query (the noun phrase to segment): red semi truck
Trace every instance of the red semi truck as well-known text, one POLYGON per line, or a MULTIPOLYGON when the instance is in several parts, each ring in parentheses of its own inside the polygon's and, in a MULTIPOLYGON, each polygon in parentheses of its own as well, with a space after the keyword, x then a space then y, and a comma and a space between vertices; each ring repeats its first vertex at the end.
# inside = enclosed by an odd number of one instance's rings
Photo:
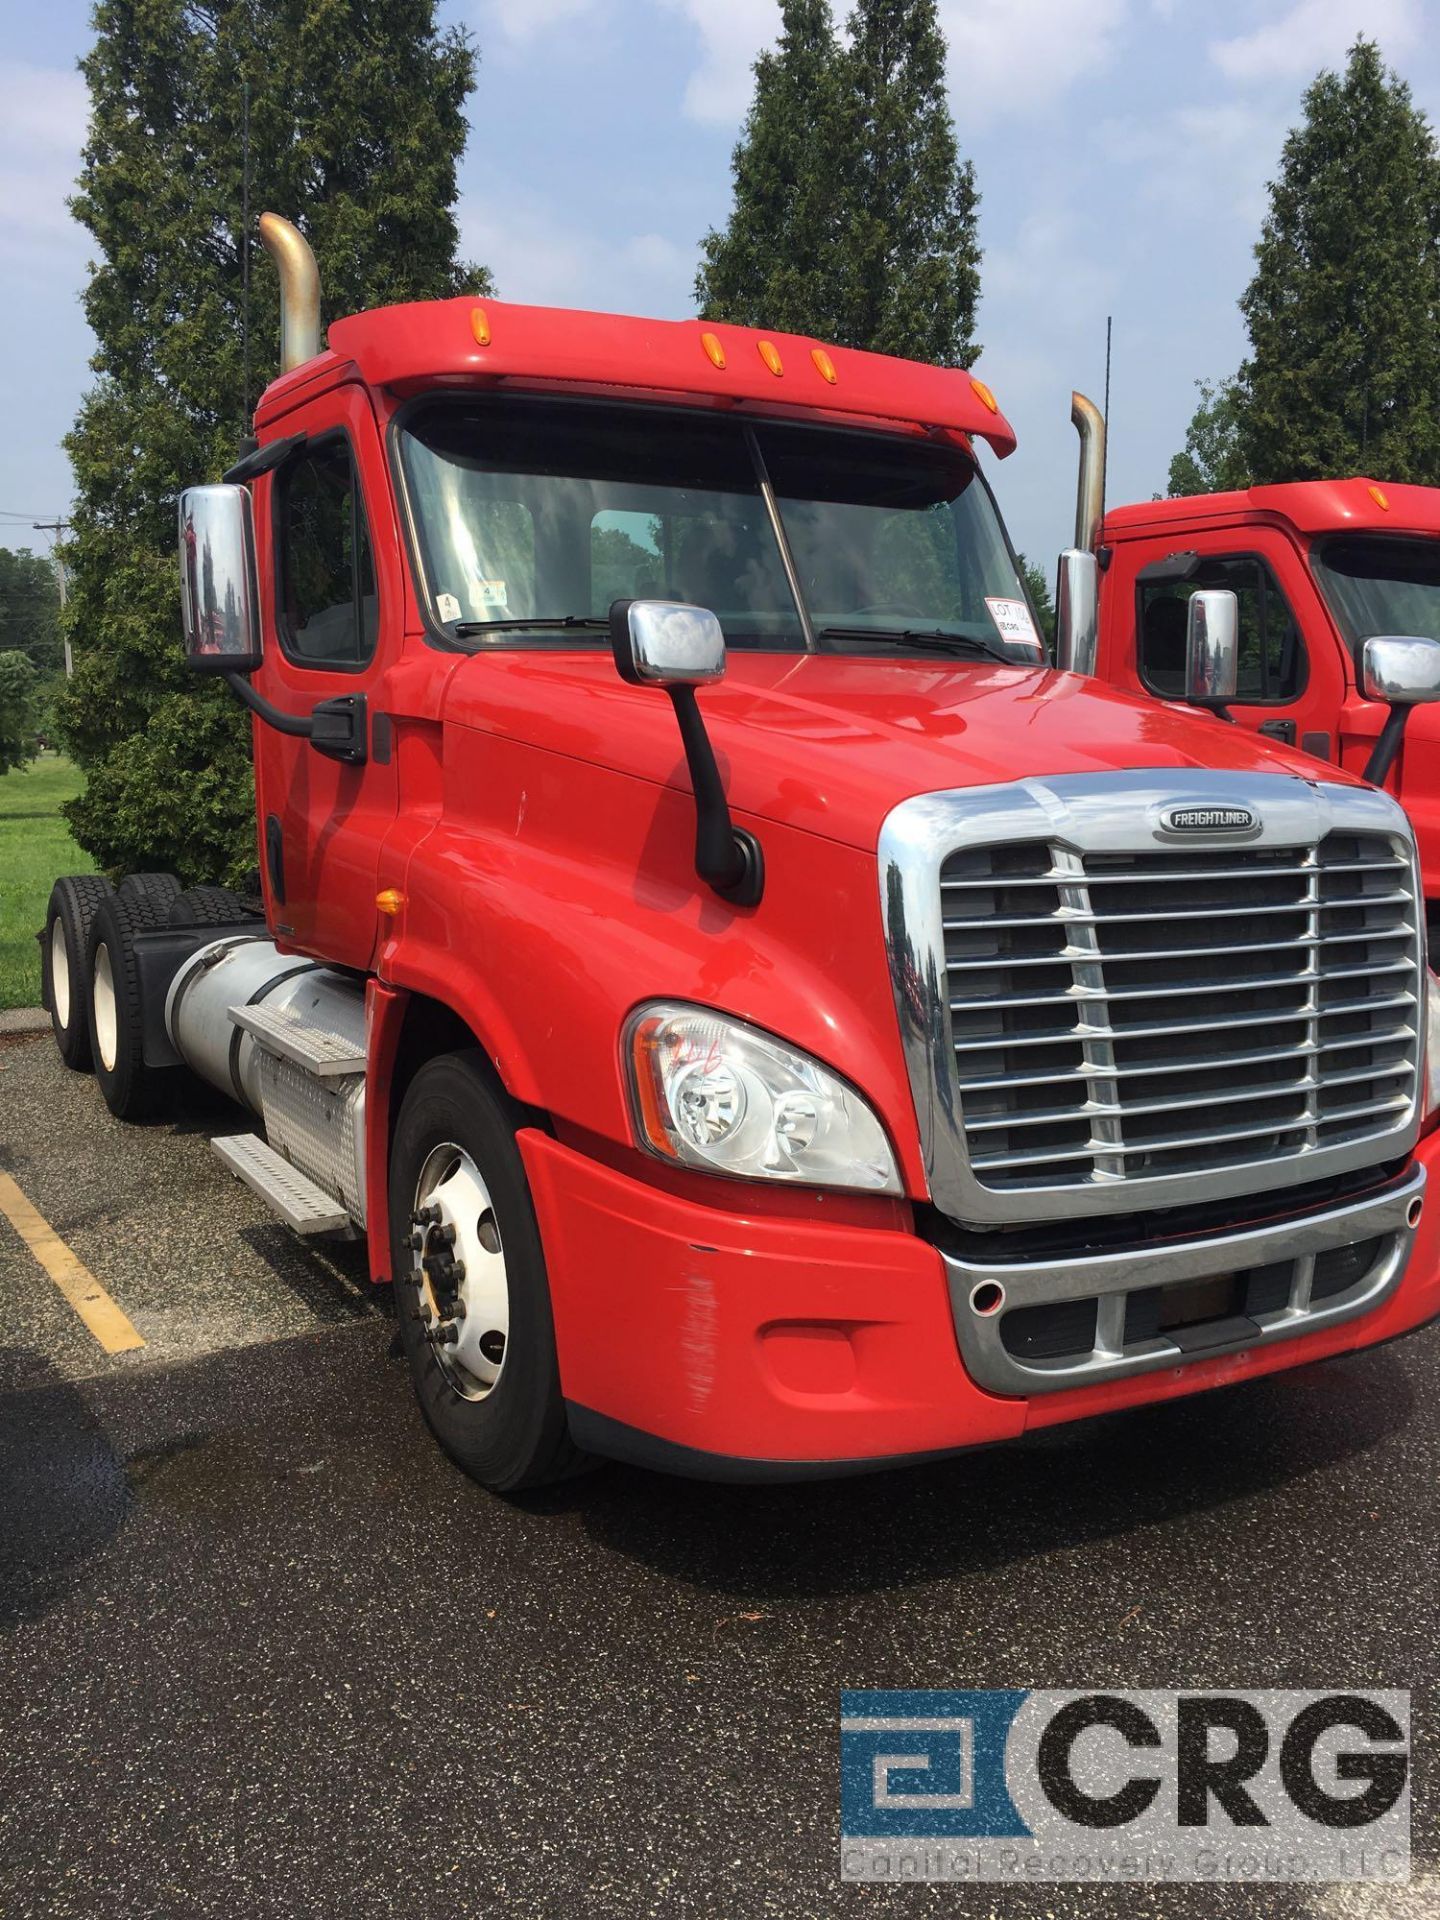
MULTIPOLYGON (((1005 456, 1015 440, 990 391, 970 376, 776 334, 453 299, 337 320, 322 350, 314 260, 295 229, 265 217, 284 287, 284 369, 257 408, 257 440, 221 486, 189 489, 179 506, 188 647, 252 706, 263 921, 233 896, 154 875, 58 883, 42 945, 57 1040, 121 1116, 150 1110, 177 1074, 196 1071, 257 1116, 215 1148, 299 1233, 364 1235, 374 1280, 395 1283, 398 1325, 424 1415, 449 1453, 487 1486, 513 1490, 604 1455, 727 1478, 830 1473, 941 1454, 1318 1360, 1410 1331, 1440 1313, 1440 1209, 1427 1205, 1438 1081, 1413 831, 1394 799, 1283 744, 1047 667, 975 442, 1005 456)), ((1202 594, 1190 616, 1201 674, 1223 683, 1229 601, 1202 594)), ((1095 560, 1066 557, 1066 647, 1082 646, 1095 560)))
MULTIPOLYGON (((1094 547, 1104 561, 1094 659, 1070 663, 1136 696, 1169 701, 1185 697, 1187 601, 1195 591, 1230 591, 1236 594, 1240 642, 1235 697, 1225 704, 1229 718, 1243 726, 1386 785, 1402 801, 1416 830, 1431 920, 1440 915, 1440 713, 1418 712, 1381 747, 1391 711, 1382 689, 1367 687, 1362 650, 1370 636, 1410 636, 1440 642, 1440 489, 1355 478, 1270 485, 1209 495, 1161 499, 1109 509, 1099 522, 1088 520, 1087 478, 1082 475, 1077 545, 1094 547)), ((1103 425, 1091 403, 1077 394, 1074 414, 1082 435, 1082 467, 1103 464, 1103 425)))

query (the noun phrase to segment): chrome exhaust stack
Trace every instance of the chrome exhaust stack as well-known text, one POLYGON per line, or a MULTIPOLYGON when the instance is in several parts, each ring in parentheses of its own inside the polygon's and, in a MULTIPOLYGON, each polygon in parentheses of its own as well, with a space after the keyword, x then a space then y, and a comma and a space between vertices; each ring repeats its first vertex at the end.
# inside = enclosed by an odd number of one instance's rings
POLYGON ((1056 595, 1056 663, 1062 670, 1093 676, 1098 657, 1098 549, 1103 528, 1106 425, 1100 410, 1083 394, 1073 391, 1071 417, 1081 442, 1074 545, 1060 555, 1056 595))
POLYGON ((1099 544, 1103 521, 1106 438, 1105 418, 1092 401, 1078 391, 1072 391, 1071 418, 1080 440, 1080 452, 1074 545, 1080 551, 1095 552, 1099 544))
POLYGON ((272 212, 264 212, 259 219, 259 236, 279 273, 281 304, 281 373, 288 373, 322 352, 320 312, 320 281, 316 259, 308 242, 293 223, 272 212))

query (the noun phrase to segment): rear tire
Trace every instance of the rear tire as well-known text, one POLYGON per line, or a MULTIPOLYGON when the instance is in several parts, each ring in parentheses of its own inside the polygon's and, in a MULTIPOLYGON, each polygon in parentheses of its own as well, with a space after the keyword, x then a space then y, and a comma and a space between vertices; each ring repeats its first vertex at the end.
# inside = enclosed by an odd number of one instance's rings
POLYGON ((90 978, 87 960, 89 933, 97 909, 113 892, 107 880, 97 875, 72 875, 57 880, 51 891, 42 946, 45 993, 57 1047, 66 1066, 77 1072, 89 1071, 92 1063, 89 1010, 90 978))
POLYGON ((201 885, 181 892, 171 901, 168 912, 168 925, 172 927, 188 927, 193 926, 222 927, 252 923, 256 919, 239 894, 221 886, 201 885))
POLYGON ((420 1070, 404 1096, 391 1152, 390 1199, 392 1261, 400 1335, 423 1416, 445 1452, 474 1479, 497 1493, 511 1493, 571 1476, 587 1463, 569 1437, 561 1391, 544 1254, 511 1117, 492 1084, 481 1053, 469 1052, 438 1057, 420 1070), (435 1209, 420 1250, 411 1245, 419 1206, 435 1209), (426 1338, 447 1326, 455 1330, 449 1344, 426 1338), (446 1274, 458 1258, 465 1268, 459 1281, 446 1274))
POLYGON ((146 1067, 143 1051, 143 1004, 134 946, 135 935, 165 926, 164 917, 154 918, 160 904, 153 894, 126 892, 123 886, 100 904, 91 925, 88 948, 90 1038, 94 1073, 108 1108, 119 1119, 136 1121, 152 1116, 161 1105, 172 1084, 171 1070, 146 1067))
POLYGON ((147 927, 162 927, 167 924, 170 907, 183 890, 178 877, 168 872, 140 872, 126 875, 117 885, 116 891, 119 896, 134 904, 138 911, 147 917, 147 927))

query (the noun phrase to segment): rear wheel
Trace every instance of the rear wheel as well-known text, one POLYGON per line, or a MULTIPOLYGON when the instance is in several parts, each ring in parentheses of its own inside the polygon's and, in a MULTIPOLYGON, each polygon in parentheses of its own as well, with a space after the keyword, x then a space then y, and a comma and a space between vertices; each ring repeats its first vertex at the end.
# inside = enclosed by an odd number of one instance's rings
POLYGON ((171 1069, 146 1067, 143 1049, 143 1001, 134 943, 136 934, 164 928, 170 901, 153 891, 126 890, 124 883, 98 907, 91 925, 88 947, 90 1036, 94 1072, 108 1107, 119 1118, 138 1121, 155 1113, 173 1082, 171 1069))
POLYGON ((168 924, 172 927, 224 927, 252 922, 255 918, 240 895, 227 888, 213 885, 201 885, 181 892, 171 901, 168 911, 168 924))
POLYGON ((423 1415, 445 1451, 471 1476, 496 1492, 515 1492, 573 1474, 585 1461, 569 1439, 560 1388, 547 1276, 541 1243, 512 1121, 490 1081, 479 1052, 438 1057, 419 1071, 404 1098, 392 1148, 390 1194, 393 1264, 401 1338, 423 1415))
POLYGON ((140 872, 126 875, 117 885, 117 894, 134 905, 151 926, 161 927, 166 926, 171 905, 182 894, 181 884, 177 876, 168 872, 140 872))
POLYGON ((42 946, 42 963, 45 973, 45 998, 51 1014, 52 1028, 61 1057, 73 1071, 88 1071, 92 1063, 89 1016, 90 989, 87 956, 89 932, 96 910, 112 891, 107 880, 97 875, 74 875, 57 879, 50 897, 42 946))

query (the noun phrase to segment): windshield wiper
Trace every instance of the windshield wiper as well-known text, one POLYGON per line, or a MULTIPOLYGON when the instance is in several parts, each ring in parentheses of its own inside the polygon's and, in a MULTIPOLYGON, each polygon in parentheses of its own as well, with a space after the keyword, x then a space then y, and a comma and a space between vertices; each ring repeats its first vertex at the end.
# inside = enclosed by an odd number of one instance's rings
POLYGON ((951 632, 941 629, 895 629, 833 625, 818 628, 817 638, 850 639, 866 639, 910 644, 923 649, 953 653, 969 651, 989 657, 1008 665, 1023 665, 980 636, 951 632))
POLYGON ((454 634, 459 638, 477 637, 493 632, 533 630, 582 629, 609 630, 609 618, 566 615, 549 618, 510 618, 494 621, 461 621, 453 627, 454 634))

